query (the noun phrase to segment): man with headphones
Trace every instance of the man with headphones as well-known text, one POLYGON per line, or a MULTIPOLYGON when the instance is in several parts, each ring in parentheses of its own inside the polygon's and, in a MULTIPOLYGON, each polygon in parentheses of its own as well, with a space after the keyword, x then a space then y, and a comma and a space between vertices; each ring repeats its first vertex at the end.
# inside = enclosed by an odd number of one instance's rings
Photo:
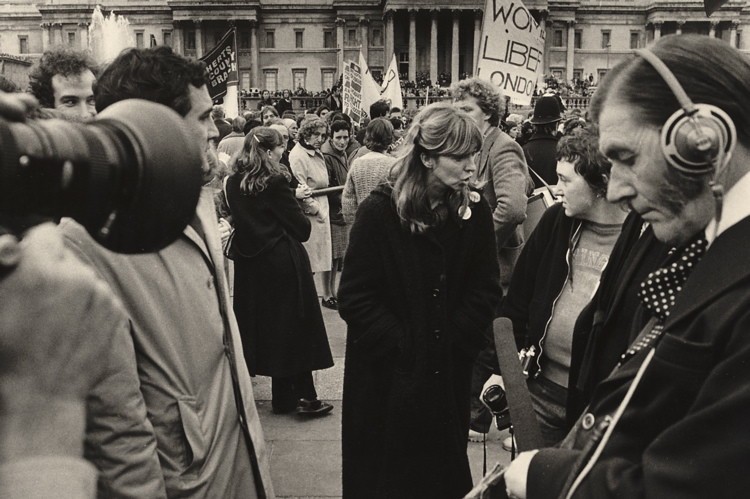
POLYGON ((600 150, 613 162, 607 197, 610 202, 626 204, 649 223, 657 239, 673 248, 661 266, 644 279, 638 292, 640 304, 632 324, 647 324, 631 331, 631 342, 613 371, 594 390, 592 400, 565 440, 558 447, 524 452, 506 469, 498 493, 519 498, 744 497, 750 489, 750 422, 750 262, 750 101, 750 62, 734 48, 719 40, 696 35, 669 36, 614 68, 593 99, 591 113, 600 130, 600 150))

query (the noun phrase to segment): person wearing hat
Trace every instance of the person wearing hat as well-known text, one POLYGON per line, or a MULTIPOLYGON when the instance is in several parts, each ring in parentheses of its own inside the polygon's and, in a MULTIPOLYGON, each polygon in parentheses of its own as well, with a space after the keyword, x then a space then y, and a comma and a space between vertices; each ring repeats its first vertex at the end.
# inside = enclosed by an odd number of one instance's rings
POLYGON ((537 100, 531 121, 535 131, 523 148, 527 164, 531 173, 536 187, 543 187, 544 183, 553 184, 557 183, 556 167, 557 163, 556 156, 558 138, 556 134, 557 125, 562 118, 558 100, 555 96, 548 96, 544 95, 537 100))
POLYGON ((518 114, 510 114, 504 119, 505 123, 504 130, 512 139, 516 139, 520 133, 520 128, 523 122, 523 117, 518 114))

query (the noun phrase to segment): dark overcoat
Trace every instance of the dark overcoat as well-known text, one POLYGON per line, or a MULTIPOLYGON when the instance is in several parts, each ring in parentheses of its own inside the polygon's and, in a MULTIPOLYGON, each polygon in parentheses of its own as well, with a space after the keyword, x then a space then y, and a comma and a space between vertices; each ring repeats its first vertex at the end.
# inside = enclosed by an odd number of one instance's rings
MULTIPOLYGON (((662 498, 745 498, 750 488, 750 423, 750 254, 750 216, 719 234, 686 282, 664 326, 664 332, 651 361, 602 454, 573 497, 604 499, 645 497, 662 498)), ((534 456, 529 467, 527 497, 533 499, 556 497, 600 423, 615 412, 650 349, 643 349, 597 386, 587 413, 576 425, 566 440, 570 448, 544 449, 534 456)))
POLYGON ((310 222, 297 202, 287 180, 281 175, 272 177, 264 190, 255 195, 247 195, 240 192, 241 175, 236 174, 229 177, 226 184, 228 202, 236 232, 232 244, 235 260, 234 309, 242 338, 244 352, 250 374, 283 377, 331 367, 333 362, 308 256, 302 244, 310 235, 310 222))
MULTIPOLYGON (((556 171, 557 161, 556 157, 558 137, 537 132, 532 136, 523 147, 528 168, 532 170, 548 184, 553 185, 557 183, 557 175, 556 171)), ((536 188, 545 186, 536 175, 531 174, 536 188)))
POLYGON ((472 205, 472 218, 461 222, 450 216, 442 227, 426 235, 415 235, 401 225, 388 185, 380 185, 360 206, 352 232, 339 291, 339 310, 348 327, 342 410, 343 490, 344 498, 461 498, 472 487, 467 453, 471 370, 477 352, 487 342, 483 333, 491 324, 494 308, 501 296, 491 213, 485 200, 472 205))

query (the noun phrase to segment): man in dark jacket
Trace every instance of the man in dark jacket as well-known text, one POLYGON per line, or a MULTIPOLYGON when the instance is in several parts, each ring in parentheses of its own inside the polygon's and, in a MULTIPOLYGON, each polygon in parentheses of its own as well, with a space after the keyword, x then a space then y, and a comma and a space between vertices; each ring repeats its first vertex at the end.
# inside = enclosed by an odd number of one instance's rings
MULTIPOLYGON (((521 225, 526 217, 527 195, 531 193, 532 186, 521 148, 516 142, 498 128, 501 117, 504 113, 504 99, 496 87, 478 78, 472 78, 457 82, 451 89, 455 107, 473 117, 484 137, 483 145, 478 160, 474 183, 482 188, 482 192, 493 212, 493 222, 502 289, 506 293, 514 266, 523 246, 524 240, 521 225)), ((476 441, 479 437, 478 433, 488 433, 492 416, 479 398, 483 385, 492 372, 495 357, 494 342, 489 341, 489 347, 481 352, 475 365, 472 382, 472 416, 470 438, 476 441)))
POLYGON ((723 42, 696 36, 664 37, 646 53, 642 52, 615 67, 592 104, 592 114, 601 131, 600 148, 613 163, 607 198, 614 202, 626 203, 649 223, 656 238, 673 248, 663 266, 643 279, 638 295, 641 302, 639 313, 648 315, 647 323, 621 357, 616 368, 594 390, 590 404, 560 447, 521 453, 504 473, 504 489, 508 496, 531 499, 553 497, 590 498, 642 497, 721 498, 744 497, 750 487, 746 464, 750 458, 750 434, 746 416, 750 411, 750 334, 750 258, 746 250, 750 242, 750 140, 746 123, 750 108, 744 96, 750 92, 750 64, 742 53, 723 42), (686 118, 693 101, 709 107, 712 118, 693 122, 686 118), (671 149, 675 130, 680 137, 696 131, 702 140, 683 143, 671 149), (682 166, 693 151, 690 169, 682 166), (666 128, 664 142, 661 128, 677 124, 677 129, 666 128))
POLYGON ((523 150, 536 187, 542 187, 546 184, 553 184, 557 183, 556 168, 556 152, 558 138, 556 134, 557 125, 562 118, 557 98, 553 96, 542 96, 536 103, 531 121, 535 131, 524 146, 523 150))

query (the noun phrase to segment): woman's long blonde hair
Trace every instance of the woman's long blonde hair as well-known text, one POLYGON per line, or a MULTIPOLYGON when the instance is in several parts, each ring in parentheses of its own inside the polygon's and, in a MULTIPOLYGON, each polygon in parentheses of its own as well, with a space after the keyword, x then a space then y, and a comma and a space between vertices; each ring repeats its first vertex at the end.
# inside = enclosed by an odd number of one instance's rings
POLYGON ((240 185, 241 192, 245 194, 256 194, 263 191, 266 187, 270 178, 276 175, 281 175, 290 181, 290 175, 283 166, 273 164, 268 158, 268 152, 283 144, 283 138, 279 132, 269 127, 256 127, 247 134, 241 151, 233 160, 232 170, 243 175, 240 185))
MULTIPOLYGON (((404 224, 414 233, 421 233, 441 222, 440 218, 430 204, 427 191, 429 170, 422 161, 420 154, 424 153, 432 157, 444 156, 463 157, 474 154, 482 148, 482 136, 473 119, 467 114, 454 108, 448 103, 434 103, 422 109, 415 118, 397 153, 399 157, 391 171, 393 190, 393 196, 398 214, 404 224)), ((449 209, 456 208, 464 204, 467 193, 463 191, 452 193, 449 200, 449 209)))

